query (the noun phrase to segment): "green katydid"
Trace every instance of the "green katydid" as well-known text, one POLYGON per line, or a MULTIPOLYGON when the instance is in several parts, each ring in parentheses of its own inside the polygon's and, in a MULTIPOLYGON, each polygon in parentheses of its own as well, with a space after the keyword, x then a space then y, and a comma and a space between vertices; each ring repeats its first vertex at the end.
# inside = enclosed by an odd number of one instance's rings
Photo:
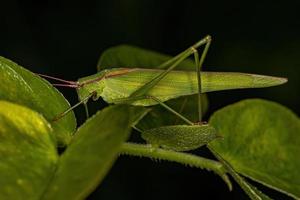
POLYGON ((165 104, 165 101, 187 95, 198 94, 199 103, 198 107, 199 117, 199 122, 201 122, 201 114, 200 97, 201 93, 223 90, 247 88, 255 88, 268 87, 282 84, 286 82, 286 78, 267 76, 252 74, 229 72, 200 72, 204 60, 211 42, 211 36, 206 36, 186 50, 169 60, 163 63, 155 69, 129 68, 118 68, 106 69, 93 75, 81 78, 77 81, 67 81, 60 79, 43 75, 48 78, 57 80, 63 82, 63 84, 52 84, 56 86, 62 86, 76 88, 79 98, 79 102, 64 112, 57 116, 54 120, 59 119, 80 104, 86 104, 89 98, 96 100, 101 96, 107 103, 126 103, 139 106, 150 106, 160 104, 168 110, 176 115, 190 125, 195 124, 190 121, 165 104), (176 66, 194 53, 196 71, 175 71, 176 66), (197 48, 203 45, 206 45, 199 60, 197 48), (166 70, 161 69, 168 67, 166 70))
POLYGON ((54 84, 52 85, 71 87, 77 89, 78 96, 80 101, 69 109, 57 116, 54 120, 57 120, 82 103, 86 106, 88 99, 96 100, 101 96, 107 103, 125 103, 138 106, 150 106, 159 104, 180 118, 188 124, 198 126, 193 128, 196 132, 197 138, 193 138, 190 133, 192 129, 182 126, 175 126, 161 127, 161 129, 150 130, 141 135, 149 142, 156 142, 160 145, 171 149, 180 150, 190 150, 198 147, 198 145, 202 145, 217 137, 213 128, 208 125, 201 125, 202 118, 201 101, 201 93, 223 90, 233 89, 269 87, 285 83, 288 79, 282 78, 252 74, 229 72, 200 72, 209 47, 211 42, 210 36, 207 36, 193 45, 191 47, 157 67, 159 69, 129 68, 116 68, 103 70, 96 74, 79 79, 77 82, 63 80, 43 75, 50 78, 63 82, 63 84, 54 84), (200 125, 197 125, 168 106, 164 102, 168 100, 192 94, 198 94, 198 113, 200 125), (194 53, 196 71, 175 71, 174 68, 187 58, 194 53), (162 136, 168 132, 175 132, 179 130, 180 134, 179 137, 175 134, 173 139, 175 142, 168 143, 162 136), (197 48, 203 45, 205 45, 202 55, 199 60, 197 48), (151 132, 161 133, 157 136, 151 132), (188 141, 194 141, 193 145, 188 141), (203 134, 203 138, 198 136, 203 134), (161 68, 167 68, 165 71, 161 68), (183 144, 178 146, 179 143, 183 144))

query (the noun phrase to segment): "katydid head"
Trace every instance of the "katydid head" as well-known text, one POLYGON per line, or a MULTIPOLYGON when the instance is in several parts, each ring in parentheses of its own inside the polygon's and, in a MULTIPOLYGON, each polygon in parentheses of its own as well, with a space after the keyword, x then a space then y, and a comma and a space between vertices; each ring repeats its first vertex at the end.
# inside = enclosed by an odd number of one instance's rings
MULTIPOLYGON (((52 80, 58 81, 60 83, 54 83, 51 85, 56 86, 70 88, 78 88, 80 87, 80 83, 79 82, 71 81, 66 80, 58 78, 51 76, 40 74, 36 74, 39 75, 41 77, 52 80)), ((78 103, 61 113, 56 116, 51 120, 53 121, 58 121, 60 119, 75 108, 76 107, 82 103, 80 102, 78 103)))
POLYGON ((60 82, 61 83, 55 83, 51 85, 55 86, 71 88, 75 88, 77 92, 79 100, 80 101, 68 109, 56 116, 52 121, 56 121, 63 117, 64 116, 78 106, 82 104, 86 105, 85 106, 87 117, 88 115, 87 105, 87 101, 91 98, 95 101, 99 98, 104 86, 103 78, 105 74, 105 71, 104 71, 94 75, 82 78, 80 78, 77 82, 73 81, 69 81, 62 79, 46 75, 38 74, 36 74, 42 77, 60 82))
POLYGON ((88 97, 92 98, 94 101, 98 100, 104 88, 104 83, 105 71, 102 71, 98 73, 93 75, 81 78, 78 81, 79 87, 76 88, 77 93, 78 95, 79 101, 83 101, 83 103, 87 103, 87 102, 89 98, 88 97))

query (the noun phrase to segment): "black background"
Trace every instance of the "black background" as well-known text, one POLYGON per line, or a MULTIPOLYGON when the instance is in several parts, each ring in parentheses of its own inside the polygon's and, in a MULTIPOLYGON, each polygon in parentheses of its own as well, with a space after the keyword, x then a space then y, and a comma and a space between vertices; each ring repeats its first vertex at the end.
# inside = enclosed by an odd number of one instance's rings
MULTIPOLYGON (((213 41, 206 60, 204 69, 210 71, 237 71, 288 77, 290 81, 285 85, 271 88, 221 92, 209 94, 210 108, 208 116, 214 111, 228 104, 233 103, 245 98, 263 98, 275 101, 287 106, 299 115, 300 110, 299 106, 300 42, 300 24, 299 3, 290 1, 282 1, 278 4, 274 1, 230 1, 176 1, 150 0, 146 1, 136 0, 80 1, 76 0, 70 1, 32 1, 2 0, 0 12, 0 55, 9 58, 32 71, 71 80, 95 73, 98 57, 106 48, 123 43, 128 43, 170 54, 175 55, 206 35, 211 33, 213 41)), ((120 157, 101 186, 88 199, 228 199, 247 199, 248 197, 235 185, 233 192, 229 192, 224 183, 213 173, 164 162, 156 163, 146 159, 120 157)), ((61 89, 72 105, 77 102, 76 91, 68 89, 61 89)), ((261 188, 276 199, 286 199, 286 196, 261 188)), ((76 110, 80 123, 83 119, 81 115, 82 107, 76 110)), ((99 109, 104 105, 93 102, 92 107, 99 109)), ((206 156, 210 156, 207 151, 201 150, 206 156)))

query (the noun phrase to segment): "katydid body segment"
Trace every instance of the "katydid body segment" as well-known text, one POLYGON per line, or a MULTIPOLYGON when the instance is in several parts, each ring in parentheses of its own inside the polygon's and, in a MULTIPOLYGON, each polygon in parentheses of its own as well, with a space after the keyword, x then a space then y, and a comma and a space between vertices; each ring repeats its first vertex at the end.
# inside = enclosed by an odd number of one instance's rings
MULTIPOLYGON (((95 91, 95 99, 102 97, 107 103, 123 103, 118 100, 129 97, 142 86, 149 82, 155 77, 163 72, 163 70, 132 68, 117 68, 109 70, 105 70, 94 75, 82 78, 78 82, 79 86, 77 90, 80 102, 95 91)), ((274 86, 286 82, 286 79, 274 77, 251 74, 227 72, 201 72, 201 92, 203 93, 215 91, 246 88, 257 88, 274 86)), ((173 71, 169 73, 149 91, 146 95, 155 97, 163 102, 175 98, 188 95, 197 94, 198 92, 197 73, 193 71, 173 71)), ((152 99, 147 98, 133 101, 129 104, 141 106, 151 106, 159 103, 152 99)))

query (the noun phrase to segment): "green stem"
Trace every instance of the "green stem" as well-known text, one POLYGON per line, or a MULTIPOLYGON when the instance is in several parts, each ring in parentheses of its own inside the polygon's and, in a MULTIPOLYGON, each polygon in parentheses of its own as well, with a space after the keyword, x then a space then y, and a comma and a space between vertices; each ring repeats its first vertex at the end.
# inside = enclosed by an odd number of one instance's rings
POLYGON ((180 163, 180 164, 187 165, 192 167, 196 167, 202 169, 206 169, 210 171, 213 171, 221 177, 225 182, 228 186, 231 191, 231 184, 226 173, 227 172, 224 167, 223 164, 217 161, 212 160, 194 155, 187 153, 173 151, 160 148, 152 147, 154 146, 140 144, 130 143, 124 143, 121 148, 120 154, 127 155, 135 156, 152 158, 157 159, 180 163))
POLYGON ((250 198, 250 199, 255 200, 271 200, 268 196, 264 194, 249 183, 235 171, 229 163, 225 160, 215 151, 211 148, 209 148, 209 149, 223 165, 226 169, 227 171, 240 186, 250 198))

